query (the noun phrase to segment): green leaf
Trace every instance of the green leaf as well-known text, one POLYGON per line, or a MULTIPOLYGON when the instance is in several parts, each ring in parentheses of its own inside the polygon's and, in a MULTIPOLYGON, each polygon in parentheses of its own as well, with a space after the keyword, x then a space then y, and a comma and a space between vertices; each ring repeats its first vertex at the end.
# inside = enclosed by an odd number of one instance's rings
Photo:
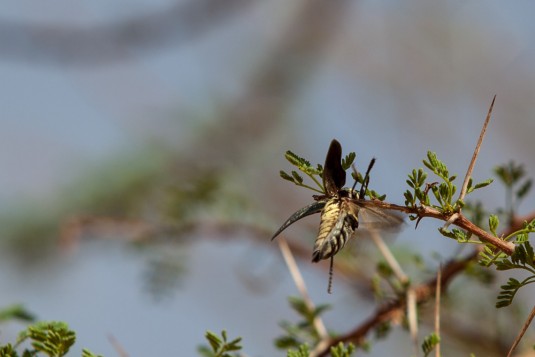
POLYGON ((309 353, 309 348, 307 344, 303 344, 298 347, 298 350, 289 350, 287 354, 287 357, 309 357, 310 351, 309 353))
POLYGON ((293 177, 289 175, 289 174, 282 170, 280 170, 280 177, 288 181, 293 182, 294 182, 294 181, 293 177))
POLYGON ((344 157, 346 158, 343 158, 341 164, 343 169, 346 170, 350 168, 356 157, 356 153, 355 152, 351 152, 344 157))
POLYGON ((529 179, 524 182, 524 184, 516 191, 516 195, 518 199, 520 199, 524 198, 530 190, 532 185, 532 181, 533 180, 529 179))
POLYGON ((291 171, 293 179, 296 184, 301 184, 303 183, 303 179, 302 176, 301 176, 295 171, 291 171))
POLYGON ((15 304, 4 308, 0 310, 0 321, 3 321, 13 319, 19 319, 25 321, 32 321, 35 319, 34 315, 24 308, 24 306, 20 304, 15 304))
POLYGON ((424 356, 428 356, 433 350, 440 341, 440 337, 434 333, 431 333, 431 334, 425 337, 423 342, 422 345, 422 350, 424 354, 424 356))
POLYGON ((339 344, 335 346, 331 347, 330 351, 332 357, 348 357, 352 355, 355 349, 355 346, 351 343, 350 342, 347 346, 340 342, 339 343, 339 344))
POLYGON ((497 229, 499 224, 499 220, 497 215, 490 215, 489 218, 489 228, 492 234, 497 237, 497 229))
POLYGON ((473 187, 473 191, 474 190, 485 187, 491 184, 495 180, 491 179, 488 179, 484 181, 477 184, 473 187))
POLYGON ((310 162, 309 162, 305 159, 299 156, 292 152, 293 151, 288 150, 285 155, 285 158, 293 165, 298 167, 305 166, 310 166, 310 162))
POLYGON ((82 351, 82 357, 104 357, 101 355, 93 354, 92 352, 87 349, 84 348, 82 351))
POLYGON ((214 352, 218 351, 222 343, 223 343, 219 337, 214 333, 210 331, 208 331, 205 333, 205 337, 208 341, 214 352))

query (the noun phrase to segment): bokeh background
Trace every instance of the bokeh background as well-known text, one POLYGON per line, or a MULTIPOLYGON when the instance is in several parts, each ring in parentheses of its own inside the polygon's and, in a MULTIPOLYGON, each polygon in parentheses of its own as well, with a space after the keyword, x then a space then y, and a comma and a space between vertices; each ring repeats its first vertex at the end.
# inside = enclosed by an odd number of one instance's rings
MULTIPOLYGON (((297 320, 285 298, 298 294, 275 245, 268 238, 292 212, 310 202, 310 193, 280 179, 278 172, 290 168, 283 156, 288 149, 321 164, 332 137, 339 139, 345 151, 356 151, 358 167, 377 157, 370 187, 388 195, 388 201, 403 204, 406 174, 421 165, 428 149, 437 153, 460 178, 465 172, 493 95, 498 95, 493 115, 473 176, 477 182, 492 177, 492 168, 513 159, 524 164, 528 176, 534 173, 533 150, 535 87, 535 3, 527 1, 365 1, 147 0, 74 2, 56 0, 43 3, 6 2, 0 14, 0 161, 1 305, 21 302, 41 319, 65 320, 79 333, 74 356, 84 347, 107 356, 117 355, 115 340, 132 356, 194 356, 206 330, 226 329, 231 337, 242 336, 247 356, 283 355, 273 347, 273 339, 283 333, 277 323, 297 320)), ((521 299, 528 300, 534 290, 521 292, 518 306, 494 311, 495 291, 476 287, 477 294, 467 292, 475 283, 463 279, 451 287, 449 305, 459 313, 444 321, 457 329, 444 343, 444 351, 504 355, 527 313, 521 299), (495 337, 490 347, 465 341, 475 331, 495 337), (462 304, 469 306, 472 315, 462 314, 462 304)), ((326 265, 312 265, 306 255, 298 260, 314 302, 334 305, 324 318, 328 328, 342 333, 357 325, 373 312, 374 302, 349 279, 335 277, 333 295, 326 294, 326 265)), ((411 222, 391 243, 394 251, 406 256, 417 254, 432 268, 458 252, 458 244, 435 233, 439 223, 424 219, 415 231, 411 222)), ((413 349, 406 331, 397 328, 387 340, 374 344, 369 356, 410 355, 413 349)), ((310 250, 320 218, 303 220, 285 234, 289 241, 310 250)), ((503 206, 505 192, 498 183, 473 196, 491 209, 503 206)), ((1 342, 10 341, 23 324, 2 324, 1 342)), ((357 249, 372 261, 378 255, 373 246, 355 242, 357 249)), ((532 195, 518 209, 524 215, 534 208, 532 195)), ((422 280, 433 272, 420 272, 422 280)))

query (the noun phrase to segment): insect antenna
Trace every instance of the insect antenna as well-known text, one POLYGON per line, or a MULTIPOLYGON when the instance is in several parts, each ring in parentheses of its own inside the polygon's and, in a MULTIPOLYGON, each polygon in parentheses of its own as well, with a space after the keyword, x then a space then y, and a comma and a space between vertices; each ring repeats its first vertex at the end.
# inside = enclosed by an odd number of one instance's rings
POLYGON ((334 255, 332 255, 330 261, 329 273, 328 288, 328 293, 331 294, 332 292, 332 285, 333 273, 333 269, 334 255))
POLYGON ((369 180, 369 174, 375 162, 375 158, 372 158, 368 167, 365 175, 363 181, 359 194, 359 198, 364 198, 368 186, 369 180))
MULTIPOLYGON (((362 183, 361 189, 360 189, 358 198, 363 199, 366 192, 368 186, 369 180, 369 174, 371 170, 374 165, 376 159, 372 158, 368 167, 362 183)), ((356 185, 358 181, 355 179, 354 183, 351 189, 351 193, 355 191, 356 185)), ((358 174, 355 166, 353 164, 353 170, 356 178, 358 174)))

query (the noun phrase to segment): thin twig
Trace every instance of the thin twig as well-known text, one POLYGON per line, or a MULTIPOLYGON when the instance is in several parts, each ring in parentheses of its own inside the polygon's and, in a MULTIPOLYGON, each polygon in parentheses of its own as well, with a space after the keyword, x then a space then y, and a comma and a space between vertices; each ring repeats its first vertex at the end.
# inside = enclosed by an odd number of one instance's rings
POLYGON ((531 311, 528 317, 521 330, 516 338, 507 355, 507 357, 511 357, 514 350, 516 348, 523 337, 527 329, 531 323, 535 316, 535 306, 534 306, 531 311))
POLYGON ((407 315, 410 334, 414 349, 414 355, 417 357, 419 356, 418 331, 417 303, 416 291, 410 287, 407 292, 407 315))
POLYGON ((441 357, 440 348, 440 310, 441 288, 441 274, 442 266, 439 266, 437 273, 436 291, 435 296, 435 309, 434 324, 435 334, 439 339, 435 347, 435 357, 441 357))
POLYGON ((119 357, 127 357, 129 356, 125 349, 123 347, 115 337, 114 335, 110 334, 108 334, 108 339, 110 343, 113 347, 117 353, 119 357))
MULTIPOLYGON (((312 311, 316 308, 310 297, 307 290, 306 285, 291 251, 285 239, 281 237, 278 241, 278 244, 284 259, 296 286, 303 299, 304 302, 309 310, 312 311)), ((313 322, 316 330, 321 339, 328 339, 328 334, 327 330, 320 317, 316 316, 313 322)))
POLYGON ((487 116, 484 123, 475 149, 470 163, 466 174, 464 180, 462 188, 459 196, 459 200, 463 200, 466 194, 468 183, 470 178, 482 144, 491 115, 495 101, 497 95, 494 95, 493 99, 490 106, 487 116))
POLYGON ((394 256, 377 231, 371 228, 369 231, 371 237, 375 244, 398 279, 404 286, 409 280, 408 276, 404 272, 394 256))

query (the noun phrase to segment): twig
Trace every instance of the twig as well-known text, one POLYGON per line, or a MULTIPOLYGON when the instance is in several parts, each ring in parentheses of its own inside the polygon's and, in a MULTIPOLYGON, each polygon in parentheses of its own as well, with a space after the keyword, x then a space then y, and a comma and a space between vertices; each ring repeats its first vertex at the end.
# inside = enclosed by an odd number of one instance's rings
POLYGON ((463 200, 466 194, 468 183, 472 174, 473 169, 483 141, 489 121, 490 121, 491 115, 495 101, 497 95, 494 95, 493 99, 490 106, 488 113, 480 133, 480 135, 470 163, 466 174, 464 180, 462 188, 459 196, 459 200, 463 200))
POLYGON ((437 272, 437 279, 435 297, 435 333, 436 335, 439 339, 435 348, 436 348, 436 354, 435 352, 436 357, 440 357, 440 310, 441 288, 441 274, 442 268, 440 265, 439 268, 437 272))
POLYGON ((516 338, 507 355, 507 357, 511 357, 514 350, 518 345, 535 316, 535 306, 534 306, 531 311, 528 317, 521 330, 516 338))
POLYGON ((414 355, 417 357, 419 356, 418 333, 417 308, 416 290, 410 288, 407 292, 407 315, 410 334, 414 349, 414 355))
POLYGON ((108 334, 108 339, 110 343, 113 347, 117 353, 119 357, 127 357, 129 356, 125 349, 123 347, 116 338, 112 334, 108 334))
MULTIPOLYGON (((316 308, 310 297, 307 290, 306 285, 291 251, 285 239, 281 237, 278 241, 278 244, 284 259, 292 277, 297 288, 302 297, 304 302, 309 310, 312 311, 316 308)), ((328 338, 328 334, 327 330, 320 317, 316 316, 313 321, 315 329, 322 340, 328 338)))
POLYGON ((377 231, 373 229, 370 229, 369 232, 372 239, 385 259, 387 263, 403 286, 410 280, 407 276, 403 271, 401 267, 394 256, 377 231))

